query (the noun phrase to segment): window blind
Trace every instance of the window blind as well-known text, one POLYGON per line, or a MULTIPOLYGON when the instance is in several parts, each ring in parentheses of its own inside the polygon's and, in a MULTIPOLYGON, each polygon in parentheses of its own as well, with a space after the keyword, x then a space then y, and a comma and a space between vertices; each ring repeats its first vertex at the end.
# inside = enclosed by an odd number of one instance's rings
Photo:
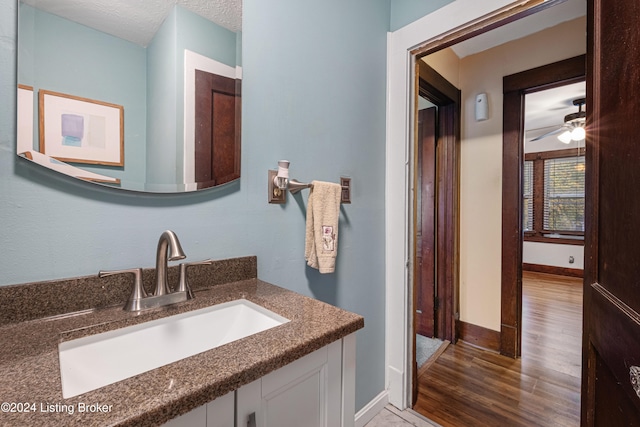
POLYGON ((550 232, 584 232, 584 208, 585 186, 585 157, 580 155, 575 157, 550 159, 544 160, 544 189, 543 226, 544 230, 550 232))
POLYGON ((526 232, 534 230, 533 225, 534 210, 533 195, 533 161, 524 161, 523 180, 523 230, 526 232))

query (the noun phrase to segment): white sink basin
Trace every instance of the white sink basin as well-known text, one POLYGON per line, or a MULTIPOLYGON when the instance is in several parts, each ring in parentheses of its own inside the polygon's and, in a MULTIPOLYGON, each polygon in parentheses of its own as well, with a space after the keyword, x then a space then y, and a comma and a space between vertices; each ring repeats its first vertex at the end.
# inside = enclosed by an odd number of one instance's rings
POLYGON ((60 343, 59 348, 60 369, 62 382, 63 398, 70 398, 154 369, 288 322, 289 320, 245 299, 233 301, 132 326, 60 343))

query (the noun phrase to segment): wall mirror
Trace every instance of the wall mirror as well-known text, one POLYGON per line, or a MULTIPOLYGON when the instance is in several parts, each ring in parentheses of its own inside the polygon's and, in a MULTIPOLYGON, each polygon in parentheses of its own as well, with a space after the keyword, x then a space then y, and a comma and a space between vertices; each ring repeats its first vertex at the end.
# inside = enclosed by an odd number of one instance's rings
POLYGON ((127 190, 147 192, 187 192, 218 186, 240 178, 241 80, 241 0, 114 1, 108 0, 81 2, 74 0, 18 0, 18 98, 17 154, 42 166, 90 182, 127 190))

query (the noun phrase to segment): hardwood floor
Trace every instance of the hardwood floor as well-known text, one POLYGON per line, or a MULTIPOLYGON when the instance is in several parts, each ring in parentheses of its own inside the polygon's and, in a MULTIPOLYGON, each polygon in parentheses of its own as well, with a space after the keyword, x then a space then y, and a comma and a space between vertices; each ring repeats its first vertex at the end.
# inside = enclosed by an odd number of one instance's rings
POLYGON ((523 272, 523 326, 522 359, 511 359, 488 350, 479 349, 461 341, 454 345, 449 345, 445 352, 419 377, 419 396, 414 410, 443 426, 579 426, 580 411, 581 343, 582 317, 582 279, 529 272, 523 272))

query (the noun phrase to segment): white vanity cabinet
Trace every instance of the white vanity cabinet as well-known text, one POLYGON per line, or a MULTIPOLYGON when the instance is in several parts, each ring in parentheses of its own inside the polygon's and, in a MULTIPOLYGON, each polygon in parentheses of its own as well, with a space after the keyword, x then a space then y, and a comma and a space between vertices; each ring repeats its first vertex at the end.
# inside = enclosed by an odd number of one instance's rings
POLYGON ((293 362, 255 381, 169 422, 165 426, 176 427, 189 426, 227 427, 353 427, 355 410, 355 334, 351 334, 293 362), (236 412, 234 421, 234 403, 236 412))

